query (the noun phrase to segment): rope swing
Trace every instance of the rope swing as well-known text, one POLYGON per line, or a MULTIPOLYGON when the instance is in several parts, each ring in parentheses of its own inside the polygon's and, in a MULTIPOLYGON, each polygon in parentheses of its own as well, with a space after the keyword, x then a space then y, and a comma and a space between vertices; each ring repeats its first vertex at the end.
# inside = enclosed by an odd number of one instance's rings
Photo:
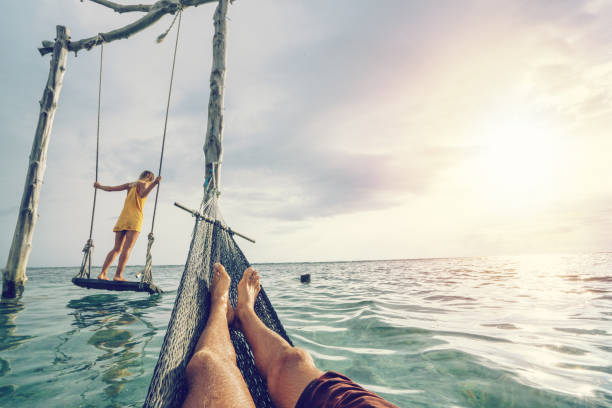
MULTIPOLYGON (((176 59, 179 39, 182 15, 182 9, 179 10, 167 32, 158 37, 157 41, 160 42, 164 39, 178 17, 178 23, 173 57, 169 89, 164 124, 161 150, 158 174, 158 176, 161 176, 165 146, 166 135, 169 112, 171 97, 172 93, 176 59)), ((141 283, 150 283, 152 280, 152 257, 151 250, 155 239, 154 236, 154 228, 160 185, 158 185, 156 190, 154 206, 150 233, 148 235, 148 241, 145 268, 140 272, 141 278, 141 283)))
MULTIPOLYGON (((91 217, 90 226, 89 237, 82 251, 84 254, 80 269, 76 277, 90 279, 91 269, 91 257, 94 246, 92 237, 96 206, 97 196, 97 189, 94 187, 94 194, 91 217)), ((102 40, 100 47, 100 59, 98 91, 97 125, 96 136, 96 150, 95 173, 95 182, 98 182, 99 168, 99 154, 100 136, 101 102, 102 85, 103 63, 103 58, 104 44, 102 36, 98 33, 98 38, 102 40)))
MULTIPOLYGON (((94 189, 94 195, 89 236, 83 249, 83 258, 79 272, 72 280, 74 284, 88 288, 127 291, 145 291, 151 293, 159 293, 163 292, 153 283, 152 270, 152 248, 154 241, 154 229, 160 186, 158 185, 156 191, 150 233, 149 231, 145 268, 136 275, 140 278, 140 282, 120 282, 91 279, 91 259, 94 246, 92 238, 97 196, 97 189, 94 189)), ((179 40, 182 15, 182 8, 180 8, 167 31, 160 35, 157 39, 158 44, 165 38, 178 19, 177 31, 173 55, 169 88, 164 123, 158 173, 161 177, 170 105, 173 87, 176 59, 179 40)), ((98 110, 96 140, 96 150, 95 181, 98 182, 100 135, 102 79, 103 65, 103 51, 104 39, 101 34, 97 34, 100 41, 100 61, 98 95, 98 110)))

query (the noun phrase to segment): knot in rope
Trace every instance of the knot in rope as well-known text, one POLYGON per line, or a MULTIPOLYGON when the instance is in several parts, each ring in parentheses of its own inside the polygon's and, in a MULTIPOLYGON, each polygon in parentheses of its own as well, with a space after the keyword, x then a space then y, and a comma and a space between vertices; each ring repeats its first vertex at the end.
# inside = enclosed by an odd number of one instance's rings
POLYGON ((141 279, 141 283, 150 283, 152 280, 152 247, 155 239, 152 230, 148 235, 148 243, 147 247, 146 260, 144 268, 138 273, 136 275, 137 279, 139 276, 141 279))
POLYGON ((204 184, 204 189, 206 190, 208 189, 208 185, 212 177, 212 174, 207 177, 206 178, 204 184))
MULTIPOLYGON (((158 42, 156 43, 161 43, 166 37, 169 33, 173 27, 178 17, 180 21, 180 17, 182 13, 183 9, 183 7, 182 2, 178 2, 180 3, 177 6, 177 11, 170 25, 166 31, 158 36, 156 40, 158 42)), ((179 28, 180 26, 180 22, 179 23, 179 28)))
POLYGON ((217 174, 220 163, 219 161, 210 162, 211 170, 210 174, 205 180, 205 185, 204 183, 205 190, 207 194, 215 195, 216 197, 220 197, 221 192, 218 187, 218 176, 217 174))
POLYGON ((83 252, 87 253, 88 252, 94 247, 93 241, 90 237, 90 239, 88 239, 82 251, 83 252))

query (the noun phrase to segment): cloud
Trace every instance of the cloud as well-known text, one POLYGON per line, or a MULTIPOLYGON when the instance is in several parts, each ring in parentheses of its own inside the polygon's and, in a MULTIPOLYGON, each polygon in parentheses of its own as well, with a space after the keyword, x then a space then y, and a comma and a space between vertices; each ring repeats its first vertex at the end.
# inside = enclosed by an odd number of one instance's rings
POLYGON ((224 172, 228 187, 228 193, 239 200, 250 202, 247 211, 255 215, 288 220, 299 220, 365 211, 375 211, 399 204, 408 197, 415 194, 425 195, 430 185, 441 172, 472 154, 468 149, 426 148, 414 153, 409 159, 388 155, 357 153, 349 153, 342 151, 287 147, 281 144, 280 149, 253 151, 247 146, 233 153, 232 159, 224 172))
MULTIPOLYGON (((530 227, 542 228, 535 246, 543 247, 548 235, 567 248, 585 243, 580 231, 589 231, 600 248, 608 235, 596 229, 607 209, 580 200, 610 191, 599 175, 608 173, 609 132, 611 85, 609 3, 595 0, 578 3, 574 1, 536 2, 445 1, 432 5, 418 2, 390 1, 383 4, 352 0, 301 2, 235 2, 230 11, 225 116, 224 162, 222 172, 223 208, 233 222, 269 232, 286 242, 285 260, 308 253, 288 251, 302 246, 301 238, 331 234, 328 224, 341 228, 360 220, 373 224, 384 213, 403 218, 406 228, 425 219, 420 236, 431 236, 431 247, 438 245, 434 234, 449 235, 444 247, 426 254, 462 253, 448 242, 461 241, 465 231, 480 231, 488 237, 505 231, 511 244, 488 242, 487 249, 520 247, 530 227), (571 150, 550 190, 575 207, 549 218, 531 212, 523 230, 512 228, 512 220, 495 223, 515 201, 528 202, 532 197, 518 197, 505 203, 476 196, 484 177, 478 172, 461 171, 490 148, 494 135, 478 133, 486 122, 493 133, 506 123, 532 117, 561 130, 550 138, 571 150), (436 234, 426 231, 442 211, 450 215, 437 224, 436 234), (580 220, 579 213, 591 210, 600 215, 597 220, 580 220)), ((109 184, 131 180, 145 167, 157 172, 174 34, 159 46, 154 38, 169 25, 170 16, 151 29, 105 47, 101 134, 100 179, 109 184)), ((136 14, 120 15, 90 2, 57 7, 55 0, 29 5, 7 5, 5 31, 17 40, 0 44, 10 63, 0 67, 2 140, 0 182, 6 192, 0 203, 9 213, 19 200, 38 112, 38 103, 48 72, 48 57, 40 58, 35 48, 42 39, 52 39, 56 22, 66 23, 76 40, 132 22, 136 14)), ((90 214, 94 168, 99 49, 70 56, 50 146, 33 261, 41 263, 74 263, 62 254, 64 246, 81 249, 90 214), (61 228, 68 235, 59 243, 54 232, 61 228)), ((211 60, 213 5, 189 9, 184 16, 168 130, 160 202, 159 240, 169 236, 163 258, 178 263, 186 247, 181 237, 192 221, 171 206, 174 200, 196 207, 202 195, 203 151, 211 60)), ((96 228, 108 232, 122 202, 123 195, 101 194, 96 228)), ((383 227, 376 238, 383 246, 397 248, 417 247, 427 251, 427 243, 409 239, 391 246, 383 227)), ((366 246, 348 233, 345 253, 366 246)), ((273 242, 252 253, 271 255, 273 242)), ((5 217, 4 230, 12 230, 10 217, 5 217)))

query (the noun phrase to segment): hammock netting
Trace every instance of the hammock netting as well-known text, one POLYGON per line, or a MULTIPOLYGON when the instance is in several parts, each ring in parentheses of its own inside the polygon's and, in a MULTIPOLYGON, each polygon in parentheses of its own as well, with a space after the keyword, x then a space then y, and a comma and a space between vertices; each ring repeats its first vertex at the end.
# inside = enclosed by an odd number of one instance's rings
MULTIPOLYGON (((224 265, 232 280, 229 295, 232 306, 236 306, 237 294, 237 285, 249 264, 245 256, 234 240, 232 231, 225 224, 219 212, 216 195, 213 193, 213 198, 201 206, 200 211, 201 216, 197 216, 194 228, 189 252, 166 333, 145 401, 144 407, 179 407, 183 402, 187 392, 185 377, 185 369, 208 319, 210 304, 209 286, 214 263, 219 262, 224 265)), ((230 328, 230 334, 237 356, 237 363, 257 407, 273 407, 265 381, 255 366, 253 355, 244 336, 240 331, 230 328)), ((266 325, 292 344, 286 333, 263 288, 255 301, 255 312, 266 325)))

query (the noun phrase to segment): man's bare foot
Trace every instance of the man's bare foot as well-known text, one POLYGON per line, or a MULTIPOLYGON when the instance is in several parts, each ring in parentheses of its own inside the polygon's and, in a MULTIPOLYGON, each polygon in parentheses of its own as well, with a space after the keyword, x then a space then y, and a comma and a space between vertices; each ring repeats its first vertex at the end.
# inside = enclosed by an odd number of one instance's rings
POLYGON ((229 301, 229 297, 228 295, 227 306, 227 311, 226 315, 228 323, 228 325, 237 328, 239 328, 238 323, 238 319, 235 319, 235 312, 229 301))
POLYGON ((109 280, 108 276, 106 275, 108 274, 104 274, 100 273, 97 277, 97 279, 102 280, 109 280))
POLYGON ((227 273, 223 265, 219 263, 215 263, 213 269, 213 275, 211 285, 211 305, 216 303, 223 304, 226 308, 226 317, 229 325, 234 321, 234 311, 229 301, 229 290, 231 279, 227 273))
POLYGON ((259 274, 254 268, 250 267, 245 270, 245 271, 238 285, 238 296, 236 308, 236 314, 239 320, 245 316, 245 313, 254 313, 254 304, 261 287, 259 274))
POLYGON ((126 280, 123 276, 119 275, 115 275, 113 279, 113 281, 126 281, 126 280))

